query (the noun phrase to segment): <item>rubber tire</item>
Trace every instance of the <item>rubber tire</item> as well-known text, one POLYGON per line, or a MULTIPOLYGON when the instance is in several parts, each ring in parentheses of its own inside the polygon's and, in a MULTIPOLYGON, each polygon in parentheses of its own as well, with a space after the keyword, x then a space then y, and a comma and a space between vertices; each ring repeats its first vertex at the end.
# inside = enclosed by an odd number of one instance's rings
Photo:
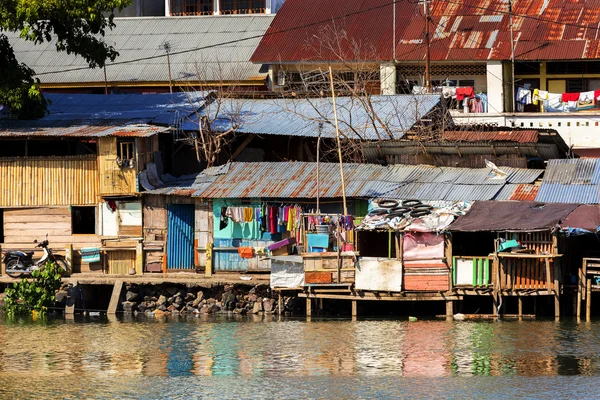
POLYGON ((18 264, 25 266, 17 260, 13 259, 14 260, 10 260, 6 265, 6 274, 12 278, 19 278, 24 274, 21 272, 16 272, 18 273, 12 272, 8 272, 9 269, 12 269, 11 266, 16 264, 17 266, 18 264))
POLYGON ((395 213, 393 214, 397 214, 399 213, 404 214, 409 212, 412 211, 410 208, 399 206, 400 207, 396 207, 389 210, 390 214, 395 213))
POLYGON ((61 258, 58 258, 54 260, 58 268, 62 270, 62 274, 63 276, 67 274, 68 270, 68 265, 65 260, 61 258))
POLYGON ((368 213, 368 215, 373 216, 385 215, 388 214, 388 210, 386 209, 374 209, 368 213))
POLYGON ((423 203, 419 200, 411 199, 413 200, 406 200, 402 202, 402 206, 407 207, 411 207, 411 208, 421 204, 423 203))
POLYGON ((412 210, 410 214, 411 217, 416 217, 414 218, 425 216, 430 214, 431 212, 428 210, 412 210))
POLYGON ((416 211, 419 210, 431 210, 434 208, 430 205, 426 204, 420 204, 412 207, 412 210, 416 211))
POLYGON ((376 204, 381 208, 384 208, 389 209, 394 208, 399 206, 399 202, 395 200, 382 200, 376 204))

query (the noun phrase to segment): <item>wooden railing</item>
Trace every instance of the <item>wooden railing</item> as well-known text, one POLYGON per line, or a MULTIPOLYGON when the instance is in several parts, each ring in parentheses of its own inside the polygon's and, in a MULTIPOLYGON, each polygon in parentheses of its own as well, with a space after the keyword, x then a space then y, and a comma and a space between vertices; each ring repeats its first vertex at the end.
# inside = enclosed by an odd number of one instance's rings
POLYGON ((561 255, 551 254, 547 255, 539 254, 527 254, 497 253, 499 264, 499 290, 522 290, 526 289, 543 290, 553 290, 555 286, 555 274, 554 269, 556 260, 553 260, 561 255))

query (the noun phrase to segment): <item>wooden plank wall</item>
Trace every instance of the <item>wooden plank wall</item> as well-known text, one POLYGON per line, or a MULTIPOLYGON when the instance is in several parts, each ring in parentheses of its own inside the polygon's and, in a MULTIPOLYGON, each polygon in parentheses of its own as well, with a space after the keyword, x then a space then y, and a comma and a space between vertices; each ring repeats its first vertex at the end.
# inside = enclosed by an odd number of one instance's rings
POLYGON ((534 250, 535 254, 553 254, 553 243, 552 234, 548 231, 543 232, 519 233, 512 233, 512 238, 519 241, 523 246, 529 249, 534 250))
POLYGON ((124 275, 128 275, 130 268, 136 269, 135 268, 136 255, 135 250, 112 250, 106 252, 108 260, 109 274, 124 275))
MULTIPOLYGON (((212 201, 204 201, 200 199, 196 199, 195 204, 195 237, 197 241, 197 248, 206 249, 208 243, 213 243, 213 222, 212 201)), ((206 267, 206 250, 202 250, 198 250, 197 255, 198 255, 197 266, 206 267)))
POLYGON ((135 145, 137 160, 137 171, 143 171, 148 163, 154 163, 153 154, 159 151, 158 134, 148 138, 136 138, 135 143, 137 144, 135 145))
MULTIPOLYGON (((65 246, 72 244, 74 249, 72 262, 73 272, 81 272, 82 267, 80 249, 86 247, 100 247, 100 238, 96 235, 71 235, 71 213, 69 207, 59 207, 53 208, 42 207, 38 208, 4 209, 4 238, 3 249, 28 249, 33 250, 35 247, 34 240, 44 240, 47 233, 51 249, 59 254, 64 255, 65 246)), ((38 258, 41 254, 41 249, 34 255, 38 258)), ((84 269, 89 270, 89 266, 84 269)))
POLYGON ((136 178, 137 172, 137 168, 130 168, 126 167, 122 168, 117 164, 117 137, 101 137, 98 141, 98 164, 100 173, 99 184, 100 195, 107 195, 132 194, 137 193, 137 183, 136 178))
POLYGON ((85 156, 48 157, 38 158, 0 158, 0 207, 62 206, 71 205, 97 205, 99 192, 98 185, 99 174, 96 156, 85 156))

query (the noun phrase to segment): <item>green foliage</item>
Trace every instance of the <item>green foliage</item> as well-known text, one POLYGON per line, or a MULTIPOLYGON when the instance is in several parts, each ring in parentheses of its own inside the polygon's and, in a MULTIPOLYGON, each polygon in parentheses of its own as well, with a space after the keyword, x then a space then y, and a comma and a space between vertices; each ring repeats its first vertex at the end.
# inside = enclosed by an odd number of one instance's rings
POLYGON ((32 41, 37 44, 48 41, 55 40, 57 51, 65 51, 69 54, 76 54, 82 56, 92 68, 104 66, 106 60, 114 61, 119 53, 102 39, 106 31, 115 26, 113 21, 115 8, 120 10, 131 3, 130 0, 0 0, 0 103, 8 107, 12 115, 17 118, 39 118, 45 114, 46 105, 33 77, 34 71, 16 61, 12 48, 6 37, 1 32, 18 32, 22 39, 32 41))
POLYGON ((61 287, 61 278, 64 271, 56 264, 52 262, 48 262, 43 268, 33 271, 30 280, 24 278, 19 282, 15 282, 12 287, 5 290, 4 306, 3 311, 9 316, 33 314, 45 314, 48 308, 54 305, 56 291, 61 287))
POLYGON ((0 75, 0 103, 8 108, 13 116, 19 119, 27 119, 40 118, 45 114, 47 104, 38 87, 38 82, 33 79, 34 72, 24 64, 18 62, 10 45, 6 36, 0 34, 0 59, 3 59, 5 64, 0 75))

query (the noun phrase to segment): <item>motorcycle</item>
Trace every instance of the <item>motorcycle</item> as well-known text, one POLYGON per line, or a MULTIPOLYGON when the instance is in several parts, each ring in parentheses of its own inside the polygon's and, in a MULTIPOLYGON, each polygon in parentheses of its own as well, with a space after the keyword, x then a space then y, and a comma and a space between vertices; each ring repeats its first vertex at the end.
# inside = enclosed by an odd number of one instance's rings
POLYGON ((67 264, 65 260, 59 256, 54 255, 51 249, 48 248, 49 242, 47 239, 41 242, 35 241, 33 242, 37 244, 36 247, 42 248, 44 253, 41 258, 37 260, 33 260, 34 251, 28 252, 24 252, 19 250, 13 251, 2 251, 4 258, 4 262, 6 266, 5 272, 12 278, 18 278, 24 275, 30 275, 32 272, 41 268, 49 261, 53 262, 64 271, 67 271, 67 264))

